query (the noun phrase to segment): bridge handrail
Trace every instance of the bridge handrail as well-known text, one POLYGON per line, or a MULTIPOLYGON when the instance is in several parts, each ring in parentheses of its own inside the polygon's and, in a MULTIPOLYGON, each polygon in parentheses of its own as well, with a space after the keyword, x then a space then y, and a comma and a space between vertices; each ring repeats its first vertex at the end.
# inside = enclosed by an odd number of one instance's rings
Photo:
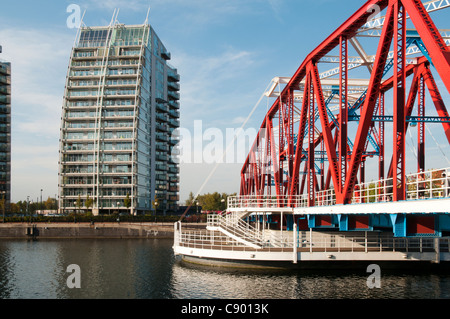
MULTIPOLYGON (((427 199, 432 199, 450 197, 450 167, 409 174, 406 175, 405 200, 427 199)), ((250 195, 232 196, 228 197, 228 209, 249 208, 272 208, 289 207, 293 208, 308 207, 308 193, 301 195, 287 196, 265 195, 250 195)), ((388 202, 392 201, 393 191, 393 178, 388 178, 380 180, 357 184, 353 193, 352 203, 367 203, 388 202)), ((315 193, 315 206, 329 206, 337 204, 334 189, 330 189, 321 191, 315 193)))
MULTIPOLYGON (((450 252, 450 239, 446 238, 439 238, 436 243, 436 238, 430 237, 400 238, 396 238, 391 235, 386 234, 382 235, 369 233, 361 234, 325 234, 312 231, 300 231, 297 240, 297 245, 298 249, 313 251, 328 251, 332 252, 349 251, 361 251, 396 252, 410 252, 435 251, 438 244, 441 252, 450 252)), ((239 242, 219 232, 183 230, 179 229, 177 236, 177 246, 196 248, 223 250, 237 249, 251 251, 257 250, 239 242)), ((292 240, 279 247, 273 245, 263 247, 268 250, 275 249, 283 249, 292 250, 294 247, 292 240)))

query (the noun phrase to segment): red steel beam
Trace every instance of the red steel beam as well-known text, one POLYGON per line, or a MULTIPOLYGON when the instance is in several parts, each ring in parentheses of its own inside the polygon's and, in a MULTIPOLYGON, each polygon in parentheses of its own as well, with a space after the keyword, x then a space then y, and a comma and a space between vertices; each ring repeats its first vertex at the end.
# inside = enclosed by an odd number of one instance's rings
POLYGON ((341 36, 340 39, 340 82, 339 80, 340 90, 339 109, 340 113, 339 122, 339 177, 338 186, 337 188, 340 193, 344 186, 346 177, 347 169, 348 141, 347 142, 348 136, 347 132, 348 130, 348 97, 347 93, 348 89, 348 40, 345 36, 341 36))
POLYGON ((450 93, 450 50, 446 45, 439 31, 420 0, 401 0, 402 3, 410 17, 412 22, 416 28, 418 33, 424 44, 439 74, 447 89, 450 93))
POLYGON ((394 140, 393 151, 393 201, 397 201, 404 200, 406 195, 405 192, 405 137, 406 128, 405 99, 406 92, 405 87, 406 76, 405 71, 406 65, 405 61, 406 57, 406 14, 400 0, 393 1, 394 17, 397 17, 396 22, 394 19, 394 83, 393 123, 393 142, 394 140))
POLYGON ((380 39, 374 64, 372 73, 367 91, 365 102, 361 114, 361 119, 358 126, 357 133, 355 138, 354 147, 348 170, 349 174, 347 178, 343 192, 340 194, 338 204, 345 204, 350 203, 353 191, 356 181, 357 174, 362 157, 375 106, 380 90, 380 85, 393 36, 394 27, 393 26, 395 20, 393 6, 388 7, 384 25, 380 39))
MULTIPOLYGON (((422 75, 434 104, 437 112, 440 117, 449 117, 449 113, 447 110, 433 76, 430 70, 429 65, 424 65, 422 69, 423 70, 422 75)), ((450 143, 450 123, 442 123, 444 130, 446 136, 449 143, 450 143)))

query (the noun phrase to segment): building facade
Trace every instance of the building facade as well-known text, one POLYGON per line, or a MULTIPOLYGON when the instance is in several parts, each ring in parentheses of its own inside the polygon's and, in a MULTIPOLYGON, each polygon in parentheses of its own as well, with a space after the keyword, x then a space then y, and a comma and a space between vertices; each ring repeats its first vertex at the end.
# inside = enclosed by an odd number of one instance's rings
POLYGON ((116 23, 106 27, 81 27, 70 58, 63 104, 61 124, 59 184, 59 207, 62 212, 92 210, 94 214, 107 214, 115 212, 137 214, 142 214, 152 211, 162 215, 176 210, 179 193, 179 167, 171 158, 173 148, 177 142, 174 132, 179 126, 179 76, 176 69, 167 63, 171 56, 149 24, 128 26, 116 23))
POLYGON ((1 214, 9 210, 9 206, 11 198, 11 64, 8 62, 4 62, 0 61, 0 197, 1 205, 0 203, 1 214))

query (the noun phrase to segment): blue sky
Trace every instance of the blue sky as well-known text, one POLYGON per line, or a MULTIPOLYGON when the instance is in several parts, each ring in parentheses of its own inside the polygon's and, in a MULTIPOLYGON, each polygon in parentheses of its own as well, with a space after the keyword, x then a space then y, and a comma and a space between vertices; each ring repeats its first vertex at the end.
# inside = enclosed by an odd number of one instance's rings
MULTIPOLYGON (((222 129, 239 128, 273 77, 280 76, 291 76, 309 52, 322 41, 365 2, 358 0, 322 0, 314 1, 292 0, 127 0, 98 1, 88 0, 47 1, 10 1, 2 3, 0 14, 0 45, 4 46, 0 59, 12 61, 12 201, 24 200, 28 195, 33 199, 39 198, 41 188, 44 198, 57 195, 58 173, 58 145, 62 100, 69 56, 77 30, 67 28, 66 21, 70 13, 66 12, 67 6, 73 3, 86 10, 84 21, 87 25, 108 25, 115 8, 121 9, 117 20, 126 24, 142 24, 150 7, 149 22, 172 55, 171 65, 177 67, 181 77, 181 127, 192 128, 194 120, 201 120, 204 128, 212 127, 222 129)), ((201 192, 238 192, 241 163, 221 165, 201 192)), ((190 164, 181 167, 181 201, 185 200, 189 192, 197 192, 214 165, 190 164)), ((265 100, 248 122, 247 127, 259 128, 266 110, 265 100)))

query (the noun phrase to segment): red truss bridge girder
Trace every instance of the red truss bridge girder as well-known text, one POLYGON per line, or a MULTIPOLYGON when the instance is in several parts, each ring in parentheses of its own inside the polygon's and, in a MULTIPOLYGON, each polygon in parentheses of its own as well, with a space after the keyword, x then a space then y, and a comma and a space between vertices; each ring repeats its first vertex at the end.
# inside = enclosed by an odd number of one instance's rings
MULTIPOLYGON (((427 87, 439 116, 448 117, 448 113, 429 67, 429 62, 424 57, 418 59, 416 64, 406 66, 406 17, 409 16, 425 46, 431 60, 446 88, 450 93, 450 51, 420 0, 370 0, 315 49, 309 54, 292 77, 266 115, 260 130, 241 172, 241 195, 278 195, 280 206, 290 205, 292 196, 303 193, 305 181, 307 185, 309 205, 314 207, 314 192, 319 190, 315 166, 315 150, 319 145, 326 153, 328 164, 326 183, 323 177, 325 171, 321 171, 322 188, 333 186, 338 204, 346 204, 350 203, 359 170, 361 179, 364 179, 364 168, 369 133, 375 135, 380 147, 379 160, 380 176, 384 178, 384 124, 380 123, 377 131, 373 118, 374 114, 384 115, 385 92, 392 89, 394 98, 393 145, 393 154, 389 171, 389 177, 394 177, 394 200, 404 200, 405 186, 405 137, 408 127, 406 117, 411 115, 415 101, 418 101, 419 118, 425 115, 424 92, 427 87), (367 9, 375 6, 387 12, 384 23, 364 100, 360 108, 360 119, 351 152, 347 144, 348 88, 348 42, 367 21, 372 12, 367 9), (339 113, 336 117, 337 123, 329 119, 317 66, 318 61, 335 48, 339 48, 340 55, 339 70, 339 113), (295 92, 300 90, 303 83, 303 96, 295 143, 294 100, 295 92), (394 76, 383 82, 382 78, 388 61, 389 51, 393 44, 394 50, 393 64, 394 76), (406 78, 414 75, 408 95, 406 91, 406 78), (274 127, 278 123, 278 140, 274 141, 274 127), (320 122, 315 123, 314 119, 316 106, 320 122), (301 162, 307 160, 302 175, 300 172, 301 162), (270 194, 273 183, 276 194, 270 194), (307 138, 307 149, 302 150, 307 138), (284 195, 288 201, 280 200, 284 195), (300 174, 304 178, 300 182, 300 174)), ((423 122, 419 126, 418 141, 419 145, 418 170, 424 169, 424 141, 423 122)), ((444 131, 450 144, 450 124, 443 122, 444 131)))

